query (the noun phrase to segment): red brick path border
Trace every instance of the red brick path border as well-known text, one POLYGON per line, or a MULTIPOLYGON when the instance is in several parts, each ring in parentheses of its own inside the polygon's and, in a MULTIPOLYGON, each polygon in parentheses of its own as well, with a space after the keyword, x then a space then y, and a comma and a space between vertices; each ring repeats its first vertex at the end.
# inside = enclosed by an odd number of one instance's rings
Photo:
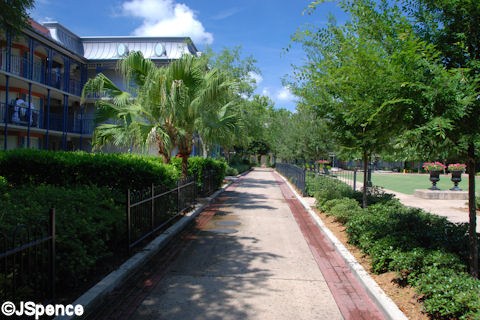
POLYGON ((361 285, 351 272, 345 262, 328 239, 318 227, 306 210, 290 189, 277 173, 272 172, 273 177, 280 183, 280 188, 286 201, 292 212, 297 223, 307 242, 320 270, 321 271, 332 294, 344 318, 350 320, 365 319, 363 320, 385 319, 378 307, 374 304, 361 285))

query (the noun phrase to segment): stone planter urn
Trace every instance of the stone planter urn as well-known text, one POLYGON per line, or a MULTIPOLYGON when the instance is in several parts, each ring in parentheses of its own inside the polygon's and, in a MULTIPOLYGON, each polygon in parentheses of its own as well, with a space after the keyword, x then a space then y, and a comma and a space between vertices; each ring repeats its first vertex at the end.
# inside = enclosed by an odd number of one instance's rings
POLYGON ((440 190, 436 185, 440 178, 439 176, 442 171, 443 170, 430 170, 430 178, 429 178, 432 183, 432 187, 429 188, 429 190, 440 190))
POLYGON ((451 174, 452 174, 451 180, 454 184, 454 187, 449 190, 453 191, 462 191, 458 186, 459 182, 462 180, 461 177, 463 170, 451 170, 451 174))

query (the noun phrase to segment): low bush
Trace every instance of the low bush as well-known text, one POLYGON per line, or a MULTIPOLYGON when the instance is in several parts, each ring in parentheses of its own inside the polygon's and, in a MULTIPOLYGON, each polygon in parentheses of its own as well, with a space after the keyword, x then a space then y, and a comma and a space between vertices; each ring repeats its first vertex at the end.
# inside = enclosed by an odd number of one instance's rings
POLYGON ((15 226, 23 223, 33 228, 40 218, 48 218, 49 207, 54 207, 56 211, 56 247, 57 281, 63 285, 71 284, 72 286, 81 281, 92 271, 97 262, 119 252, 119 248, 125 248, 126 236, 124 201, 124 194, 110 188, 91 186, 62 187, 50 185, 33 186, 28 185, 9 187, 1 194, 0 208, 0 224, 5 233, 11 233, 15 226))
POLYGON ((396 202, 389 202, 382 204, 373 205, 355 215, 351 215, 346 225, 349 242, 357 246, 363 251, 371 256, 372 271, 379 273, 390 271, 396 271, 398 282, 413 285, 421 295, 426 310, 433 318, 458 319, 469 319, 480 310, 480 302, 478 298, 480 291, 480 280, 472 278, 466 273, 468 254, 467 224, 458 225, 450 222, 444 218, 426 213, 418 209, 408 208, 396 202))
POLYGON ((330 215, 334 216, 336 221, 343 223, 349 221, 351 216, 355 215, 361 211, 361 209, 357 201, 353 199, 347 198, 343 198, 341 199, 335 199, 324 202, 320 207, 320 209, 330 215))
MULTIPOLYGON (((317 207, 340 222, 346 223, 346 230, 350 243, 357 246, 371 257, 372 272, 380 273, 395 270, 397 282, 401 285, 409 284, 415 287, 423 302, 425 311, 434 319, 476 319, 480 313, 480 279, 474 279, 467 273, 468 253, 467 224, 456 224, 449 222, 446 218, 426 213, 419 209, 407 208, 391 195, 375 187, 369 188, 367 196, 368 209, 359 209, 363 199, 363 192, 355 192, 345 183, 336 179, 307 172, 306 181, 307 193, 314 193, 317 200, 317 207)), ((477 207, 479 202, 477 197, 477 207)))
POLYGON ((47 184, 62 186, 92 185, 109 187, 121 191, 125 191, 129 188, 143 188, 153 183, 173 186, 180 173, 171 166, 161 163, 157 157, 123 154, 96 154, 80 152, 68 152, 27 149, 17 149, 9 151, 0 151, 0 173, 11 183, 15 185, 30 184, 34 185, 47 184))
POLYGON ((342 181, 333 178, 320 175, 316 175, 308 171, 305 180, 307 194, 311 196, 314 195, 318 203, 321 205, 328 200, 345 198, 352 198, 354 193, 354 192, 350 186, 342 181))
MULTIPOLYGON (((215 185, 216 188, 220 188, 224 180, 227 166, 226 162, 219 160, 215 160, 211 158, 195 157, 189 157, 188 162, 188 176, 196 174, 197 176, 198 185, 201 186, 203 179, 203 174, 208 171, 213 170, 215 185)), ((181 158, 172 158, 171 163, 181 173, 181 158)))
MULTIPOLYGON (((372 187, 367 188, 367 205, 373 205, 379 203, 386 203, 391 201, 396 197, 392 194, 390 194, 383 191, 380 187, 376 186, 372 186, 372 187)), ((359 204, 363 204, 363 190, 361 191, 355 191, 352 195, 352 196, 359 204)))
POLYGON ((227 166, 226 171, 226 176, 237 176, 239 173, 237 169, 230 166, 227 166))
POLYGON ((238 171, 239 174, 249 170, 251 167, 251 165, 249 164, 230 164, 229 166, 234 169, 238 171))

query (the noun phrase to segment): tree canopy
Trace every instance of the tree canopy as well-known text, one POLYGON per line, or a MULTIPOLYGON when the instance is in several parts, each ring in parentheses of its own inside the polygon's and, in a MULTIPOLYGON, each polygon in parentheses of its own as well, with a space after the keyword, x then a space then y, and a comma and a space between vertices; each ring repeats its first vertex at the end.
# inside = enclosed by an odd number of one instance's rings
POLYGON ((13 34, 15 35, 20 33, 25 28, 29 27, 28 21, 30 17, 27 11, 33 9, 35 0, 2 0, 0 3, 0 26, 2 26, 13 34))

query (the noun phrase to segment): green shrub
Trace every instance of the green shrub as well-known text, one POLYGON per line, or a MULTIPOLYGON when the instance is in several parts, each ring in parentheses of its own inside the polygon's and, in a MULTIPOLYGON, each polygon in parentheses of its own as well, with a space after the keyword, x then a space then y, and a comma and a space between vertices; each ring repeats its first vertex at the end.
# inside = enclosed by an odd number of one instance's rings
POLYGON ((422 294, 426 311, 434 318, 457 319, 468 319, 479 312, 480 304, 478 297, 480 290, 480 281, 465 274, 468 256, 467 224, 453 224, 443 217, 429 214, 418 209, 408 208, 395 201, 380 204, 373 205, 350 216, 346 225, 349 242, 357 246, 363 251, 371 255, 372 271, 379 273, 395 270, 398 283, 410 284, 416 287, 418 292, 422 294))
MULTIPOLYGON (((392 201, 396 197, 392 194, 391 194, 384 192, 381 188, 377 186, 375 186, 367 188, 367 204, 368 206, 373 205, 379 203, 386 203, 392 201)), ((363 191, 356 191, 352 193, 352 198, 354 198, 359 204, 363 204, 363 191)))
POLYGON ((110 187, 124 192, 129 188, 143 188, 153 183, 173 186, 180 173, 171 166, 165 165, 155 157, 124 154, 95 154, 80 152, 68 152, 27 149, 18 149, 0 152, 0 173, 11 183, 15 185, 30 184, 36 185, 45 184, 60 186, 93 185, 110 187))
POLYGON ((239 173, 237 169, 230 166, 227 166, 226 171, 226 176, 237 176, 239 173))
POLYGON ((230 167, 233 168, 239 172, 237 173, 242 173, 250 169, 251 167, 251 165, 249 164, 231 164, 230 167))
MULTIPOLYGON (((215 160, 211 158, 195 157, 189 157, 188 162, 188 176, 196 174, 197 178, 198 185, 201 186, 203 179, 203 173, 207 171, 214 170, 214 175, 215 187, 220 188, 224 180, 227 166, 226 162, 219 160, 215 160)), ((181 171, 181 158, 172 158, 171 163, 177 170, 181 171)))
POLYGON ((425 311, 434 319, 446 318, 449 319, 474 319, 474 315, 480 313, 480 280, 472 278, 468 273, 453 270, 449 267, 443 267, 439 268, 431 268, 428 273, 423 273, 420 277, 417 291, 424 296, 422 298, 425 311))
POLYGON ((76 281, 81 281, 89 274, 100 260, 108 257, 125 247, 126 239, 125 213, 124 206, 124 194, 106 187, 86 186, 79 186, 67 188, 49 185, 34 186, 26 185, 9 188, 9 198, 0 203, 0 224, 6 232, 10 232, 19 224, 24 223, 28 226, 34 226, 40 218, 47 218, 50 206, 56 208, 56 244, 57 278, 58 283, 74 285, 76 281))
POLYGON ((354 192, 351 187, 347 184, 339 180, 333 178, 320 175, 316 175, 310 172, 307 172, 305 180, 307 194, 311 196, 314 195, 318 203, 321 205, 328 200, 346 198, 344 197, 350 198, 353 196, 354 192))
POLYGON ((361 209, 357 201, 353 199, 347 198, 343 198, 341 199, 335 199, 324 202, 320 207, 323 212, 327 212, 328 215, 334 216, 336 221, 343 223, 347 223, 352 215, 359 213, 361 209))

